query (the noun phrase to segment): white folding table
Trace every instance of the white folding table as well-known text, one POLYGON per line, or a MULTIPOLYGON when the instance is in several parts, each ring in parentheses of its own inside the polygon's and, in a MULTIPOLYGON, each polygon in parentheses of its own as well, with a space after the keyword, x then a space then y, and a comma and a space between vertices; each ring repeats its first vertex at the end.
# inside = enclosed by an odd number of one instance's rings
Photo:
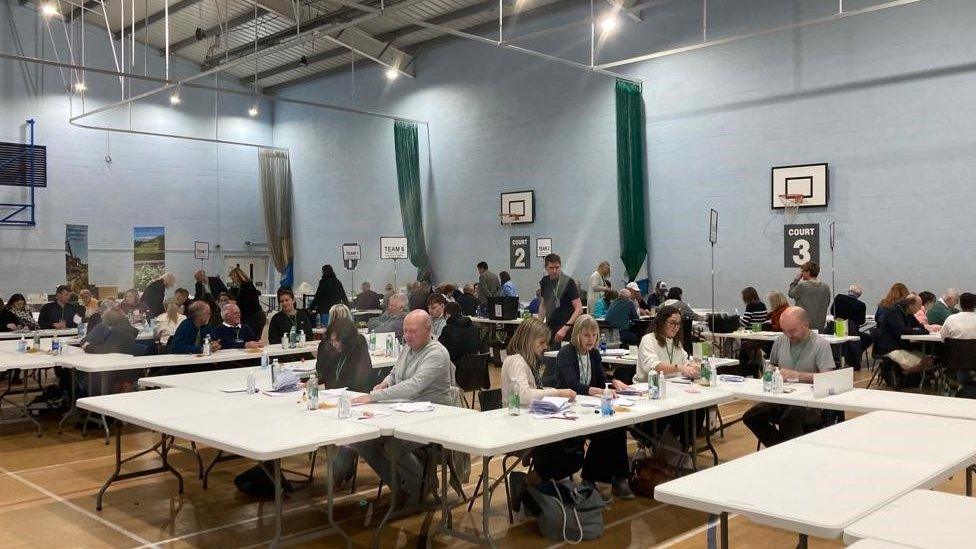
MULTIPOLYGON (((8 396, 11 392, 12 384, 8 376, 7 387, 0 396, 0 402, 7 402, 20 411, 25 419, 33 423, 37 431, 38 437, 42 436, 42 428, 40 423, 32 417, 28 408, 28 382, 27 373, 32 370, 37 370, 55 367, 57 357, 46 352, 28 353, 21 353, 0 351, 0 372, 7 372, 13 370, 21 371, 22 393, 22 402, 18 403, 8 396)), ((13 420, 9 421, 20 421, 20 419, 13 420)))
MULTIPOLYGON (((783 332, 765 331, 761 331, 757 332, 741 330, 727 333, 702 332, 701 336, 706 339, 726 339, 751 340, 767 342, 771 342, 781 336, 783 332)), ((838 336, 831 334, 815 334, 819 337, 825 340, 831 345, 839 345, 850 342, 860 341, 860 337, 852 335, 844 336, 838 336)), ((841 368, 847 367, 844 353, 840 353, 841 361, 841 368)))
POLYGON ((4 332, 0 332, 0 340, 18 340, 23 337, 28 340, 32 340, 35 334, 43 338, 52 338, 56 336, 64 337, 77 335, 77 328, 67 328, 65 329, 48 329, 28 331, 4 332))
MULTIPOLYGON (((116 419, 116 467, 97 495, 96 509, 101 510, 103 496, 108 487, 115 481, 167 472, 177 477, 181 494, 183 486, 182 476, 169 464, 167 455, 172 443, 170 439, 178 437, 258 461, 273 461, 273 471, 270 475, 275 482, 275 536, 271 545, 276 547, 281 535, 282 500, 281 479, 281 458, 313 452, 324 445, 329 469, 326 478, 328 501, 327 514, 331 530, 340 533, 351 547, 351 541, 335 522, 333 514, 333 488, 331 471, 336 447, 380 437, 379 429, 364 422, 340 421, 333 415, 308 411, 298 404, 288 407, 253 407, 248 400, 185 389, 173 388, 84 398, 77 401, 80 408, 116 419), (121 459, 122 423, 129 423, 161 433, 161 440, 151 448, 135 456, 121 459), (133 472, 120 473, 123 464, 149 452, 157 452, 162 460, 162 466, 133 472)), ((318 537, 326 532, 315 532, 318 537)))
POLYGON ((855 522, 845 529, 843 539, 849 544, 862 540, 871 540, 923 549, 968 549, 974 546, 971 520, 976 516, 976 499, 959 495, 929 490, 916 490, 908 493, 855 522))
POLYGON ((976 462, 976 421, 883 411, 864 415, 697 473, 656 486, 655 497, 658 501, 721 515, 721 548, 728 548, 728 512, 738 513, 755 522, 800 533, 800 547, 806 547, 808 536, 835 539, 841 536, 845 528, 864 516, 914 489, 935 487, 955 472, 976 462))
POLYGON ((495 544, 488 527, 491 495, 508 471, 503 471, 499 479, 492 484, 488 476, 490 460, 495 456, 519 452, 545 444, 622 427, 728 402, 732 399, 731 394, 720 390, 669 383, 669 397, 659 400, 640 399, 628 412, 619 412, 608 418, 593 413, 593 409, 575 406, 580 412, 577 420, 534 418, 526 409, 518 416, 510 416, 507 409, 447 418, 436 422, 421 422, 395 428, 395 438, 425 444, 436 444, 439 448, 482 456, 483 463, 481 480, 483 504, 482 531, 483 539, 454 530, 448 524, 450 509, 447 501, 446 482, 442 481, 442 512, 439 530, 455 537, 476 543, 495 544))

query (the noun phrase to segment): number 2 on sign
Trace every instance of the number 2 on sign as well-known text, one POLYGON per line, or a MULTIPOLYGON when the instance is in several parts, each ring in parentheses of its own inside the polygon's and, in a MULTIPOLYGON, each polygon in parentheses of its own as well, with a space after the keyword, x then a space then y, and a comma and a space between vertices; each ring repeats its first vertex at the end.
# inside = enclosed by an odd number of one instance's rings
POLYGON ((792 256, 793 261, 799 266, 811 260, 810 249, 810 242, 805 239, 798 239, 793 244, 793 248, 799 252, 792 256))
POLYGON ((525 260, 526 258, 526 253, 527 253, 525 248, 515 248, 514 252, 515 258, 515 268, 526 268, 525 260))

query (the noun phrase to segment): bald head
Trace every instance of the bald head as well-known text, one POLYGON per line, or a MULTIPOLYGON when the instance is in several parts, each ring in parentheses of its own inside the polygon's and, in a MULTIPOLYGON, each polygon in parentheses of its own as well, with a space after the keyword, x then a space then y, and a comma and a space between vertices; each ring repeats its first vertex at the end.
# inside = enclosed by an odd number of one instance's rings
POLYGON ((792 343, 800 342, 806 339, 810 335, 809 322, 807 313, 802 307, 792 306, 785 309, 780 318, 780 325, 783 332, 792 343))
POLYGON ((421 349, 431 341, 432 323, 430 315, 424 309, 418 309, 409 313, 405 318, 403 324, 403 329, 404 339, 407 345, 412 349, 416 351, 421 349))
POLYGON ((618 296, 619 299, 631 299, 631 291, 625 288, 619 291, 618 296))

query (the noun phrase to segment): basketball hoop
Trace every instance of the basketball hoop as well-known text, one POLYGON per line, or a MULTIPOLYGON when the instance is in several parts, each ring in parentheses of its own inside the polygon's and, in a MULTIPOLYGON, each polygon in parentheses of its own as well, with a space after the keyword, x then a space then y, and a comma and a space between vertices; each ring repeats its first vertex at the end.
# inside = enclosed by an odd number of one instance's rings
POLYGON ((507 213, 500 213, 500 220, 501 224, 511 224, 518 223, 523 216, 521 214, 507 213))
POLYGON ((804 195, 800 194, 779 194, 779 199, 784 208, 786 221, 791 222, 795 220, 798 214, 798 211, 804 200, 804 195))

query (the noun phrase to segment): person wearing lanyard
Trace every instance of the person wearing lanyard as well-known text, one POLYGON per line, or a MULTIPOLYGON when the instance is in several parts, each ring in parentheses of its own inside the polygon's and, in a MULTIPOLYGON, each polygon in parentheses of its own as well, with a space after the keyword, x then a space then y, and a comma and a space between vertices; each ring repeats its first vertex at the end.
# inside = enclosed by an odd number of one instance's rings
MULTIPOLYGON (((600 351, 596 348, 600 333, 597 321, 591 315, 581 315, 574 324, 569 345, 563 346, 557 354, 554 388, 571 389, 578 394, 601 397, 607 382, 603 370, 600 351)), ((596 482, 611 484, 613 493, 623 499, 632 499, 634 495, 629 486, 630 465, 627 450, 627 431, 625 427, 587 435, 590 442, 586 450, 581 475, 584 483, 595 487, 596 482)), ((627 385, 619 380, 614 379, 611 386, 614 391, 626 389, 627 385)))
POLYGON ((351 320, 347 318, 337 318, 328 328, 324 339, 319 343, 316 364, 318 378, 327 388, 332 389, 344 387, 351 391, 368 393, 376 383, 366 338, 359 333, 351 320))
POLYGON ((566 339, 575 321, 582 313, 582 304, 578 288, 574 280, 561 272, 561 258, 556 254, 548 254, 544 260, 547 275, 540 280, 540 288, 542 292, 542 299, 539 309, 539 317, 544 319, 552 334, 550 345, 553 349, 558 349, 562 341, 566 339))
MULTIPOLYGON (((794 306, 786 309, 779 320, 783 331, 774 341, 769 359, 771 364, 778 367, 785 381, 798 381, 804 383, 812 383, 814 374, 835 369, 835 365, 829 343, 810 329, 807 313, 803 308, 794 306)), ((822 410, 797 406, 788 406, 769 403, 757 403, 743 415, 743 422, 756 436, 763 445, 768 447, 804 434, 806 427, 822 422, 822 410)))
POLYGON ((241 312, 239 307, 233 303, 228 303, 221 309, 221 313, 224 323, 213 330, 214 334, 223 349, 240 348, 248 349, 265 347, 266 343, 260 341, 251 328, 247 325, 241 324, 241 312))
POLYGON ((202 352, 202 347, 207 335, 211 335, 211 351, 221 350, 221 343, 214 335, 214 327, 210 326, 211 311, 210 307, 205 301, 194 301, 188 308, 189 317, 179 324, 170 341, 169 349, 172 354, 198 354, 202 352))
MULTIPOLYGON (((658 308, 653 327, 641 340, 638 350, 638 360, 634 381, 647 383, 650 371, 656 371, 658 375, 667 377, 695 379, 700 376, 700 365, 691 359, 683 347, 682 318, 680 308, 667 305, 658 308)), ((645 443, 649 442, 644 434, 651 433, 661 433, 656 452, 671 465, 686 468, 690 466, 682 450, 694 441, 688 440, 685 426, 687 417, 691 411, 642 424, 637 426, 637 431, 642 434, 645 443)), ((701 420, 695 429, 701 427, 701 420)), ((704 419, 703 413, 699 418, 704 419)))
POLYGON ((313 340, 312 324, 305 310, 297 310, 293 291, 287 288, 280 288, 277 292, 277 299, 281 310, 271 318, 268 327, 268 339, 270 344, 279 344, 286 335, 294 328, 297 333, 304 332, 308 341, 313 340))

